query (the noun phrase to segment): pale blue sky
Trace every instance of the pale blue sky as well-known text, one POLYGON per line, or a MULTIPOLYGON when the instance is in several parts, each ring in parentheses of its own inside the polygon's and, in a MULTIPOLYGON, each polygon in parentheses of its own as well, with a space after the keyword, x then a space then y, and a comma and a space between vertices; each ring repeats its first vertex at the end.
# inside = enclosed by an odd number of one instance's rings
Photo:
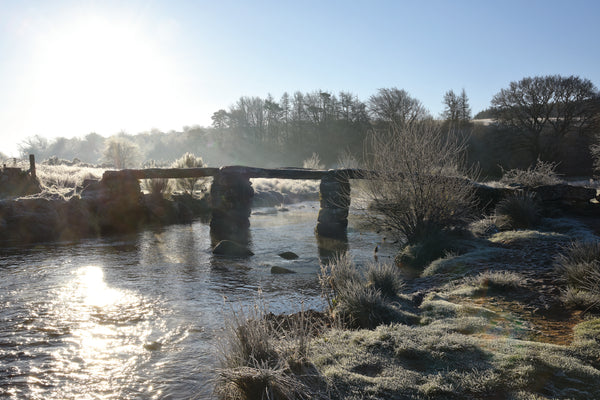
POLYGON ((133 134, 155 128, 165 131, 179 130, 185 125, 210 125, 212 113, 233 104, 241 95, 279 98, 283 92, 323 90, 334 92, 349 91, 365 101, 381 87, 399 87, 418 99, 436 116, 443 110, 442 99, 446 90, 466 90, 474 113, 488 107, 492 96, 511 82, 527 76, 555 74, 580 76, 600 85, 600 2, 594 0, 566 1, 323 1, 89 1, 20 1, 0 0, 0 151, 14 156, 18 143, 30 136, 83 136, 92 131, 108 136, 123 130, 133 134))

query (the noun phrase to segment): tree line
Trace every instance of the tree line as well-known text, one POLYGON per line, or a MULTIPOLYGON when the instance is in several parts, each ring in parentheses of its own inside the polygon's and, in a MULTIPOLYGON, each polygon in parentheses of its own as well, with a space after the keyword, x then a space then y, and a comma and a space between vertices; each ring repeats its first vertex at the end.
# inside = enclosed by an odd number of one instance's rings
MULTIPOLYGON (((597 141, 600 111, 598 90, 589 80, 574 76, 566 77, 553 75, 526 78, 512 82, 492 98, 490 108, 475 117, 489 117, 492 123, 482 124, 473 121, 468 97, 464 89, 458 93, 448 90, 441 100, 444 106, 442 114, 435 119, 420 101, 401 88, 383 88, 364 101, 349 92, 335 93, 324 91, 285 93, 278 99, 268 94, 265 98, 242 96, 227 109, 219 109, 212 114, 212 127, 184 127, 182 131, 163 132, 156 130, 133 135, 121 131, 113 137, 130 142, 136 148, 135 163, 152 160, 158 165, 170 163, 186 152, 198 153, 209 165, 244 164, 258 166, 301 166, 303 160, 317 152, 326 166, 334 166, 343 152, 361 160, 368 132, 394 129, 399 133, 404 128, 423 121, 437 121, 446 132, 459 134, 468 139, 470 162, 481 164, 484 174, 496 176, 501 168, 527 167, 539 159, 560 163, 566 173, 582 173, 590 170, 592 163, 591 149, 597 141)), ((110 140, 91 132, 82 138, 47 140, 40 136, 31 137, 21 143, 20 150, 23 155, 34 153, 40 160, 52 157, 71 160, 75 158, 89 163, 112 162, 105 152, 110 140)))

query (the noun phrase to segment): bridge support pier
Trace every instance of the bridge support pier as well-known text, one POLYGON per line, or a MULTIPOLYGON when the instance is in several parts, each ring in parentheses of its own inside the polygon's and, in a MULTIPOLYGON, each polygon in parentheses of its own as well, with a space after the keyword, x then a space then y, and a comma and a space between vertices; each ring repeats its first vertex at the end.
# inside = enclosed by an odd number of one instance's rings
POLYGON ((210 189, 212 209, 212 216, 210 224, 212 238, 217 241, 225 239, 235 241, 245 245, 249 237, 249 230, 252 199, 254 192, 248 176, 239 173, 229 172, 224 168, 214 175, 214 179, 210 189))
POLYGON ((350 203, 350 183, 347 175, 336 171, 329 171, 322 177, 320 185, 320 210, 318 216, 318 222, 315 230, 317 234, 322 237, 337 239, 346 240, 347 236, 348 215, 350 203))

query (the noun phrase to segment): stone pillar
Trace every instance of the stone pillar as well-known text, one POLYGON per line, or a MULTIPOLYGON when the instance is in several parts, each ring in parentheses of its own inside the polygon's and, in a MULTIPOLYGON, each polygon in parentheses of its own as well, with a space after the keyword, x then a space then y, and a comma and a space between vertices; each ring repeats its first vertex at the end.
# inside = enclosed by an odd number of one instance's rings
POLYGON ((103 231, 116 232, 125 232, 135 230, 144 222, 145 216, 144 210, 142 204, 142 195, 138 179, 131 174, 124 172, 115 177, 104 175, 100 183, 100 190, 95 201, 100 226, 103 231))
POLYGON ((252 200, 254 193, 250 180, 246 175, 232 171, 222 170, 214 176, 210 191, 212 207, 212 215, 210 224, 212 240, 233 240, 244 245, 248 240, 252 200))
POLYGON ((318 222, 315 230, 318 236, 345 240, 346 238, 348 219, 348 214, 350 203, 350 184, 347 176, 335 171, 329 171, 322 179, 320 185, 320 210, 318 216, 318 222))

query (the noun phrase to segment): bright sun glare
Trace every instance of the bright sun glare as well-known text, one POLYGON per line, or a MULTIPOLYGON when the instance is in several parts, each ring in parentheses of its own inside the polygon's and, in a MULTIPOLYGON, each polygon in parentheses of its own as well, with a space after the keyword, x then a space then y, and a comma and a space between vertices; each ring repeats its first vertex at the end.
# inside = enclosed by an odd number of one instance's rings
POLYGON ((174 95, 176 75, 165 54, 161 51, 158 41, 138 26, 99 17, 89 17, 62 25, 53 32, 42 38, 37 52, 38 58, 35 63, 34 81, 30 84, 35 104, 31 107, 37 113, 35 117, 46 126, 60 127, 73 126, 83 135, 94 130, 107 134, 113 134, 119 131, 102 131, 144 123, 145 129, 164 120, 172 120, 172 110, 164 104, 174 95))

